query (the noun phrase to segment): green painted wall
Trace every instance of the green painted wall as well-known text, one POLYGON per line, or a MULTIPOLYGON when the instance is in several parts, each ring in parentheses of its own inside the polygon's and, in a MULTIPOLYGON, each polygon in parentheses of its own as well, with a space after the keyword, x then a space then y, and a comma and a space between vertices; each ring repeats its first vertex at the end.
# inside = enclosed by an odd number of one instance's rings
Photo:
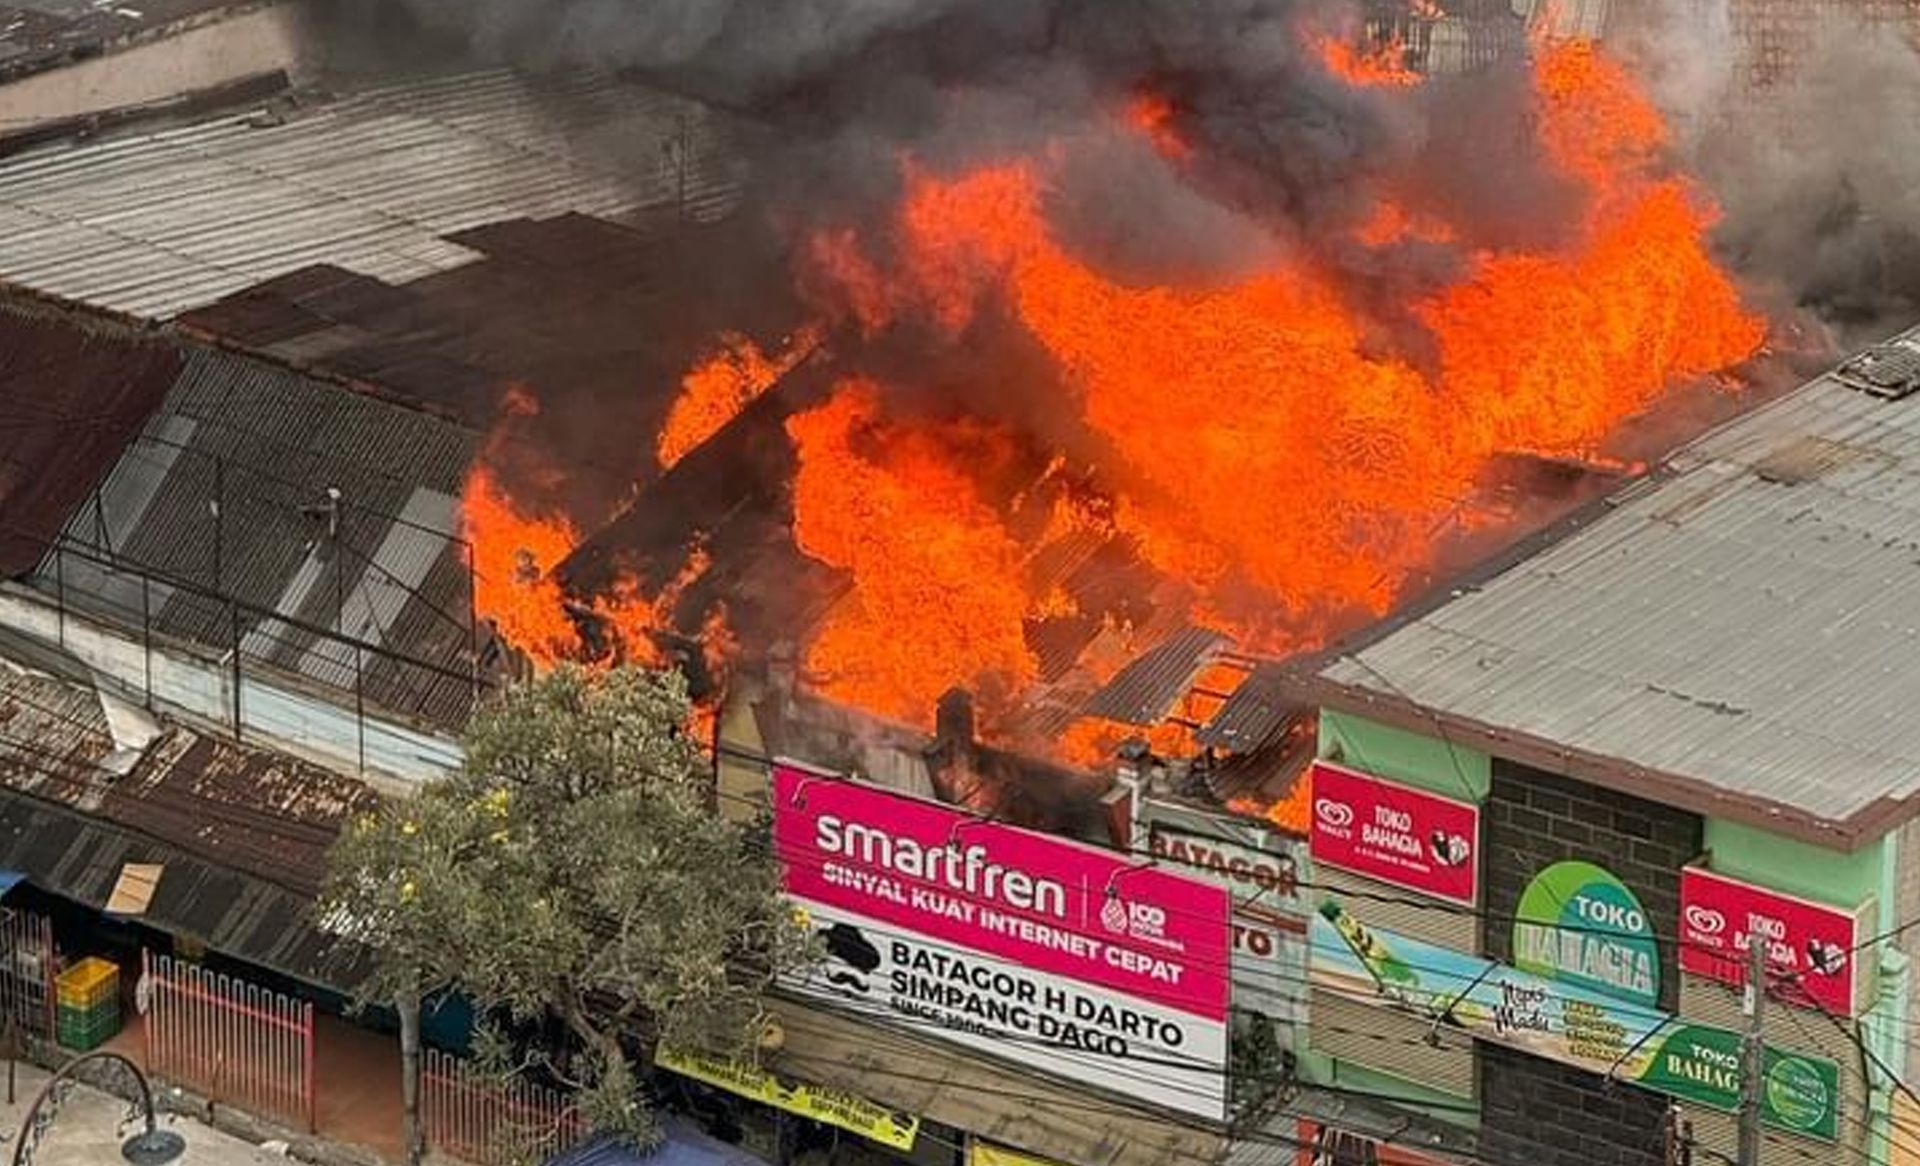
POLYGON ((1888 834, 1850 854, 1807 844, 1744 825, 1710 818, 1704 823, 1704 844, 1711 855, 1710 867, 1718 873, 1801 898, 1842 907, 1852 907, 1869 898, 1876 897, 1878 910, 1884 914, 1891 906, 1890 890, 1894 874, 1894 837, 1888 834))
POLYGON ((1480 802, 1485 799, 1490 785, 1491 763, 1489 756, 1435 737, 1413 733, 1349 714, 1322 709, 1319 724, 1319 756, 1340 761, 1357 769, 1457 800, 1480 802))

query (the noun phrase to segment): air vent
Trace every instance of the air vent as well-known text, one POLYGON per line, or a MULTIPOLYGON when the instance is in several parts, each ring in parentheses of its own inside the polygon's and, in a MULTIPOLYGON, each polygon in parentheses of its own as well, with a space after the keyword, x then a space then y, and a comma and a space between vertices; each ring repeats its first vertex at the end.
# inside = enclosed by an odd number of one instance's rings
POLYGON ((1902 345, 1880 345, 1865 350, 1842 365, 1835 373, 1836 380, 1852 388, 1886 400, 1900 400, 1920 390, 1920 352, 1902 345))

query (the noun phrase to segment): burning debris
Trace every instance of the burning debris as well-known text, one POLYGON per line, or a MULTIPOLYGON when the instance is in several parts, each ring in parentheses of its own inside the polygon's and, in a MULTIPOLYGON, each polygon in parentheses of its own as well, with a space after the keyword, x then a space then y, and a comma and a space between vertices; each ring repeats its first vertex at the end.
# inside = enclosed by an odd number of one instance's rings
MULTIPOLYGON (((652 446, 660 468, 617 521, 580 545, 605 517, 551 513, 540 498, 506 498, 483 461, 465 500, 484 614, 533 659, 605 652, 653 660, 663 644, 718 640, 752 658, 776 635, 797 636, 808 690, 924 730, 961 721, 951 692, 966 689, 966 735, 1087 765, 1127 748, 1177 761, 1216 795, 1285 823, 1299 808, 1275 776, 1303 739, 1298 717, 1284 711, 1243 739, 1209 738, 1259 673, 1262 659, 1310 649, 1384 611, 1442 564, 1450 541, 1514 519, 1535 480, 1576 501, 1589 466, 1600 480, 1625 468, 1604 452, 1611 433, 1679 385, 1748 359, 1765 334, 1707 248, 1714 204, 1669 163, 1665 123, 1622 65, 1583 42, 1539 43, 1527 61, 1456 79, 1423 77, 1399 37, 1355 39, 1330 5, 1259 3, 1258 44, 1183 44, 1199 15, 1145 2, 1115 26, 1169 51, 1154 69, 1112 43, 1078 45, 1079 91, 1059 110, 991 136, 961 129, 1021 113, 1005 85, 944 58, 938 93, 917 92, 908 127, 842 106, 877 80, 825 78, 806 113, 755 90, 768 118, 829 129, 769 156, 767 207, 786 248, 765 267, 805 304, 780 341, 729 331, 709 337, 652 446), (1110 707, 1134 657, 1191 632, 1205 642, 1141 715, 1110 707), (794 198, 777 183, 806 148, 829 176, 794 198), (749 566, 796 559, 832 581, 753 576, 749 566), (1552 214, 1506 209, 1486 167, 1552 214)), ((945 778, 960 792, 979 785, 963 750, 948 746, 945 778)), ((974 29, 980 11, 956 0, 950 25, 913 26, 974 29)))

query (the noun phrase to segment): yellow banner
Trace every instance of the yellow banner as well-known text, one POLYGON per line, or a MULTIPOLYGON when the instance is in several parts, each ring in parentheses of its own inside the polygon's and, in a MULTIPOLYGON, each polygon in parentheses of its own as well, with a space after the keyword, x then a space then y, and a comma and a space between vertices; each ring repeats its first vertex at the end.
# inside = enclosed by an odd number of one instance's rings
POLYGON ((897 1113, 859 1096, 808 1085, 787 1086, 767 1072, 749 1065, 661 1047, 655 1055, 656 1065, 721 1089, 824 1123, 845 1129, 880 1144, 904 1151, 913 1148, 920 1120, 917 1115, 897 1113))
POLYGON ((969 1142, 969 1166, 1062 1166, 1054 1161, 1009 1148, 981 1141, 976 1138, 969 1142))

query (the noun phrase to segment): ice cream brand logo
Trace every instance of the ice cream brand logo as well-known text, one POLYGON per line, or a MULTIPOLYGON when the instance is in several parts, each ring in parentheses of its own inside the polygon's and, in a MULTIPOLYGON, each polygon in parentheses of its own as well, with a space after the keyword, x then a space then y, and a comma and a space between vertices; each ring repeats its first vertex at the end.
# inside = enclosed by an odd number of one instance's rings
POLYGON ((1725 928, 1727 922, 1721 912, 1695 904, 1687 907, 1685 912, 1688 925, 1701 934, 1711 936, 1720 934, 1725 928))
POLYGON ((1572 861, 1553 864, 1537 874, 1521 897, 1513 935, 1514 963, 1524 970, 1642 1003, 1659 1003, 1659 955, 1652 928, 1639 900, 1615 876, 1591 863, 1572 861))
POLYGON ((1335 829, 1340 829, 1352 824, 1354 812, 1350 805, 1327 798, 1320 798, 1315 803, 1315 814, 1326 825, 1335 829))

